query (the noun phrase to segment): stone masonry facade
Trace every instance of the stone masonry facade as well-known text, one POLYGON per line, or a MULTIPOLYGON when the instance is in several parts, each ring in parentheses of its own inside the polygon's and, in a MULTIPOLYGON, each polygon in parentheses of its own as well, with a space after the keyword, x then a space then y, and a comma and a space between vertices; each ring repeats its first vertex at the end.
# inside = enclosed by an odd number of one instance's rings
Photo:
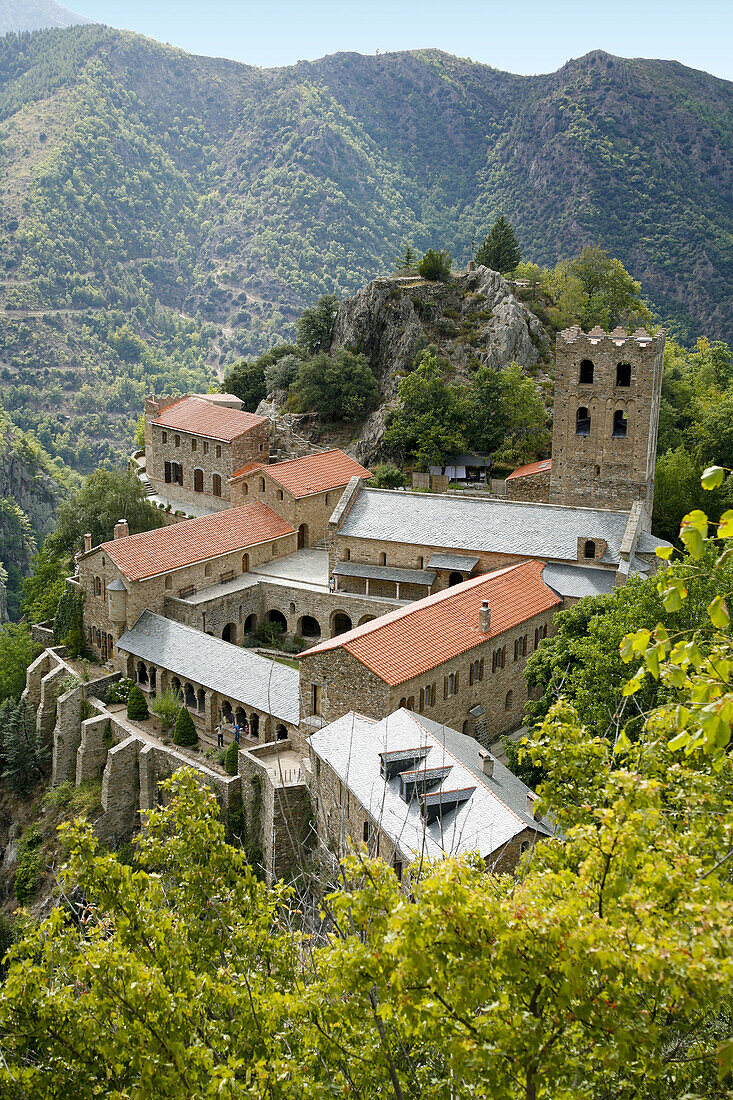
POLYGON ((598 327, 586 335, 576 326, 557 335, 556 350, 555 407, 553 427, 550 504, 628 511, 637 499, 643 502, 651 516, 653 501, 656 448, 665 334, 651 336, 642 329, 630 337, 621 328, 607 334, 598 327))

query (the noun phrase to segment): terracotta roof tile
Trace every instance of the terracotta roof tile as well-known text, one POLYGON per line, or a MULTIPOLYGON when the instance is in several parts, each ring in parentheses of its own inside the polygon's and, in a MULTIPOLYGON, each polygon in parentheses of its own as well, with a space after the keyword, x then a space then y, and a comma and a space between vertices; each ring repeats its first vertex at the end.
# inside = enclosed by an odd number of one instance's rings
POLYGON ((508 476, 507 480, 523 477, 551 470, 552 459, 545 459, 529 464, 525 465, 516 469, 508 476))
POLYGON ((517 626, 536 615, 560 604, 560 599, 542 580, 543 562, 529 561, 470 580, 395 611, 313 647, 304 656, 342 647, 388 684, 394 686, 413 678, 470 649, 517 626), (490 630, 486 635, 479 630, 479 610, 483 600, 488 600, 491 609, 490 630))
POLYGON ((346 485, 352 477, 357 476, 367 479, 371 476, 371 472, 339 449, 334 449, 329 451, 277 463, 267 466, 267 473, 274 481, 296 497, 300 497, 326 491, 346 485))
POLYGON ((264 504, 257 502, 243 507, 231 509, 104 543, 102 546, 124 575, 131 580, 140 580, 287 535, 294 533, 294 529, 264 504))
POLYGON ((249 463, 235 471, 233 473, 231 480, 233 480, 246 475, 258 469, 262 468, 265 464, 261 462, 254 461, 249 463))
POLYGON ((203 436, 225 442, 231 442, 257 426, 267 423, 267 419, 247 412, 218 405, 201 397, 187 396, 165 408, 153 422, 156 426, 203 436))

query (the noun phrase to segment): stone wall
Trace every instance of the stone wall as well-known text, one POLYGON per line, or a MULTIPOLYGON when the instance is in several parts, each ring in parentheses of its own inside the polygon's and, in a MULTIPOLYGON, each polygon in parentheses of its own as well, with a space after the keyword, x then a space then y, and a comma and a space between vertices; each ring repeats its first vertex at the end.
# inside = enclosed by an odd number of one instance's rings
POLYGON ((146 464, 147 476, 158 492, 172 499, 190 503, 205 501, 208 507, 227 506, 230 498, 230 480, 235 470, 253 461, 269 462, 269 422, 254 427, 230 443, 193 433, 178 431, 153 424, 150 425, 150 447, 146 447, 146 464), (182 467, 182 485, 165 481, 165 462, 176 463, 182 467), (196 469, 201 471, 203 492, 196 492, 194 479, 196 469), (215 474, 221 479, 221 491, 218 496, 213 490, 213 481, 215 474))
POLYGON ((269 473, 266 466, 232 482, 231 490, 232 506, 242 506, 257 500, 264 503, 294 527, 296 531, 303 525, 308 529, 303 532, 305 547, 314 546, 325 538, 331 516, 346 486, 340 486, 325 492, 296 497, 277 483, 269 473))
POLYGON ((52 786, 57 786, 66 781, 75 781, 77 772, 77 757, 81 742, 83 720, 89 716, 86 711, 93 708, 97 709, 109 686, 120 678, 119 672, 83 683, 60 695, 56 701, 56 718, 53 730, 53 761, 52 786))
POLYGON ((537 473, 520 477, 507 479, 505 494, 507 499, 519 501, 539 503, 549 503, 550 497, 550 470, 544 470, 537 473))
POLYGON ((642 330, 630 337, 620 328, 609 334, 597 328, 586 334, 576 327, 558 334, 556 344, 555 407, 553 429, 550 503, 627 511, 636 500, 642 500, 652 514, 656 447, 665 335, 650 336, 642 330), (626 434, 614 434, 616 413, 627 417, 626 434), (582 435, 577 432, 579 410, 585 410, 591 421, 582 425, 582 435))
POLYGON ((319 686, 321 694, 320 719, 324 725, 351 711, 377 719, 384 718, 400 707, 424 712, 427 717, 474 736, 476 732, 476 719, 468 713, 476 706, 484 707, 485 730, 491 740, 521 724, 528 696, 523 671, 527 660, 535 648, 535 633, 547 627, 548 636, 554 633, 554 608, 528 620, 519 627, 493 638, 421 675, 392 688, 344 649, 336 648, 313 654, 303 654, 300 659, 302 720, 313 719, 313 685, 319 686), (492 672, 493 651, 505 648, 504 667, 492 672), (484 660, 483 678, 475 678, 471 684, 471 665, 484 660), (527 652, 514 659, 515 641, 527 637, 527 652), (455 694, 447 695, 449 677, 458 673, 458 689, 455 694), (427 703, 434 691, 435 703, 427 703))
POLYGON ((255 838, 262 854, 262 865, 268 884, 284 879, 292 880, 307 869, 308 856, 313 842, 311 796, 306 782, 283 783, 275 780, 267 766, 266 760, 292 749, 294 742, 290 739, 248 749, 239 753, 238 765, 246 831, 251 838, 255 838))

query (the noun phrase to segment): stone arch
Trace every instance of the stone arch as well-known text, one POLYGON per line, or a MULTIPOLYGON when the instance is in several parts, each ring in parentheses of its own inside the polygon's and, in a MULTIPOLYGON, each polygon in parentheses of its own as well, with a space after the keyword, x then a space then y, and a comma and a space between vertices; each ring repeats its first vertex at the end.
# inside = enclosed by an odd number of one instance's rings
POLYGON ((631 386, 631 364, 627 362, 623 362, 616 365, 616 387, 627 388, 631 386))
POLYGON ((513 692, 511 689, 506 693, 505 702, 505 710, 510 710, 513 705, 513 692))
POLYGON ((584 406, 577 408, 576 417, 576 421, 575 434, 581 436, 589 436, 591 429, 591 417, 589 409, 584 406))
POLYGON ((309 526, 305 523, 301 523, 298 529, 298 536, 297 545, 298 549, 308 548, 310 545, 310 539, 309 526))
POLYGON ((298 633, 305 638, 318 638, 321 634, 321 628, 319 622, 314 616, 308 615, 303 615, 298 622, 298 633))
POLYGON ((245 634, 253 633, 257 629, 258 621, 258 617, 256 613, 250 613, 246 618, 244 624, 244 630, 245 634))
POLYGON ((245 553, 242 558, 242 573, 247 573, 249 570, 249 554, 245 553))
POLYGON ((588 359, 583 359, 580 364, 579 375, 579 384, 589 384, 593 382, 594 378, 594 365, 592 360, 588 359))
POLYGON ((288 736, 288 732, 286 727, 283 723, 279 723, 276 728, 276 740, 285 740, 288 736))
POLYGON ((238 706, 235 711, 234 715, 236 724, 242 727, 247 720, 245 711, 243 707, 238 706))
POLYGON ((595 559, 596 551, 596 543, 592 540, 586 540, 584 547, 584 557, 587 559, 595 559))
POLYGON ((174 693, 178 695, 181 700, 183 700, 183 688, 180 679, 177 677, 173 677, 171 681, 171 689, 174 693))
POLYGON ((184 686, 184 698, 186 707, 192 710, 197 710, 197 704, 196 693, 192 684, 186 682, 184 686))
POLYGON ((613 438, 626 438, 628 430, 628 419, 624 409, 618 409, 614 413, 613 428, 612 434, 613 438))
POLYGON ((250 728, 250 734, 254 739, 259 739, 259 732, 260 718, 258 714, 253 712, 250 716, 249 720, 250 728))
POLYGON ((149 684, 148 670, 146 664, 141 660, 137 662, 136 671, 136 680, 139 685, 146 686, 149 684))
POLYGON ((199 688, 197 695, 197 711, 200 715, 205 713, 205 702, 206 696, 205 692, 203 688, 199 688))
POLYGON ((283 612, 277 609, 272 609, 267 614, 267 618, 268 622, 281 626, 283 632, 287 632, 287 620, 283 612))
POLYGON ((454 586, 463 582, 464 578, 463 574, 457 571, 453 571, 449 574, 448 583, 449 587, 454 586))
POLYGON ((221 497, 222 495, 222 479, 220 474, 214 473, 212 480, 212 492, 214 496, 221 497))
POLYGON ((412 695, 407 698, 407 702, 406 706, 408 710, 413 711, 415 710, 415 699, 412 695))
POLYGON ((260 492, 264 493, 266 485, 265 486, 265 481, 264 477, 260 477, 259 480, 258 486, 259 492, 260 492))
POLYGON ((362 616, 358 623, 359 627, 374 620, 377 617, 373 615, 366 615, 362 616))
POLYGON ((204 489, 204 471, 200 468, 195 468, 193 474, 194 472, 193 483, 194 491, 198 493, 203 493, 204 489))
POLYGON ((237 627, 235 622, 228 622, 224 627, 222 631, 222 640, 235 644, 237 643, 237 627))
POLYGON ((231 724, 234 716, 232 705, 228 700, 224 700, 221 702, 220 711, 221 721, 227 724, 231 724))
POLYGON ((330 621, 331 631, 331 637, 335 637, 352 629, 352 621, 349 615, 343 611, 339 610, 332 613, 330 621))

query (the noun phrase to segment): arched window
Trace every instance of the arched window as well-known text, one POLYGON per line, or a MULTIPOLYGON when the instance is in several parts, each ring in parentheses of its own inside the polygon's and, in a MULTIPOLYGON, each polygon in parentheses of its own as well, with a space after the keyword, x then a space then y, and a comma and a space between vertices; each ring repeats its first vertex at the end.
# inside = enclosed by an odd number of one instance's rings
POLYGON ((425 689, 421 688, 419 695, 419 700, 418 709, 421 714, 425 707, 425 689))
POLYGON ((595 559, 596 551, 596 546, 595 542, 591 540, 586 540, 584 548, 584 557, 587 559, 595 559))
POLYGON ((279 489, 277 495, 277 499, 281 502, 284 498, 284 493, 282 489, 279 489))
POLYGON ((212 573, 213 566, 211 562, 209 562, 205 564, 205 576, 210 576, 212 573))
POLYGON ((535 651, 538 647, 539 637, 539 628, 535 628, 534 637, 534 645, 535 651))
POLYGON ((351 556, 350 549, 346 548, 344 552, 344 561, 349 561, 351 556))
POLYGON ((214 496, 221 497, 222 493, 222 482, 220 474, 214 474, 212 484, 212 491, 214 496))
POLYGON ((244 554, 242 558, 242 573, 245 573, 249 571, 249 558, 248 554, 244 554))
POLYGON ((386 553, 382 552, 380 555, 380 565, 385 566, 387 563, 387 557, 386 553))
POLYGON ((513 703, 513 691, 509 690, 506 695, 505 700, 505 710, 511 710, 513 703))
POLYGON ((364 843, 369 844, 371 837, 371 826, 369 821, 365 821, 363 827, 363 837, 364 843))
POLYGON ((242 491, 243 495, 248 495, 249 491, 249 486, 247 482, 244 482, 242 486, 242 491))
POLYGON ((95 576, 94 584, 95 594, 101 597, 102 593, 102 583, 101 578, 95 576))
POLYGON ((628 420, 623 410, 616 410, 614 414, 613 430, 612 435, 615 438, 624 438, 627 434, 628 420))
POLYGON ((580 407, 577 411, 576 416, 576 435, 585 436, 589 436, 591 427, 591 418, 588 408, 584 407, 580 407))
POLYGON ((620 363, 617 365, 616 376, 616 387, 629 387, 631 383, 631 365, 628 363, 620 363))
POLYGON ((196 468, 194 471, 194 491, 200 493, 204 492, 204 474, 202 469, 196 468))
POLYGON ((166 590, 171 590, 173 585, 173 579, 171 575, 165 576, 164 586, 166 590))
POLYGON ((265 492, 265 481, 264 477, 260 477, 259 480, 259 492, 265 492))
POLYGON ((462 573, 456 571, 452 571, 449 575, 448 583, 449 587, 454 586, 463 582, 464 578, 462 573))
POLYGON ((583 359, 580 364, 579 383, 584 384, 588 384, 593 382, 594 374, 594 365, 592 361, 588 359, 583 359))

